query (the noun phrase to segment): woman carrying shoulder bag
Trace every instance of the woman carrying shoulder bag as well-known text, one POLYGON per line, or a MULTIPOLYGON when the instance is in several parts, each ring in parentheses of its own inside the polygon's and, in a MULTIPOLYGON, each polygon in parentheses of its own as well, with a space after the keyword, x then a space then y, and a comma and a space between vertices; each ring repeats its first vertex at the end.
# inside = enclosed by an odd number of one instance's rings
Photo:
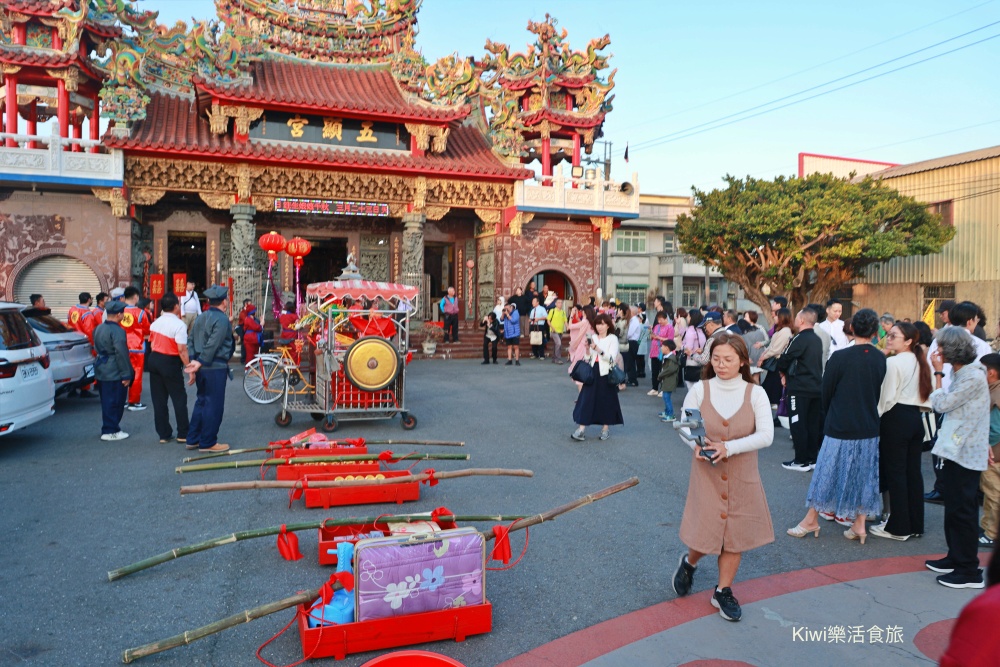
POLYGON ((573 413, 574 422, 579 426, 571 435, 572 440, 584 441, 585 426, 599 424, 603 426, 600 439, 607 440, 610 436, 609 426, 623 424, 623 417, 617 393, 625 385, 613 386, 607 381, 619 352, 617 337, 613 333, 614 324, 609 316, 602 313, 595 318, 596 335, 592 333, 588 342, 589 346, 585 362, 592 366, 594 382, 582 385, 573 413))
POLYGON ((684 334, 682 345, 686 360, 681 372, 686 386, 689 391, 700 380, 703 367, 690 361, 690 357, 698 350, 703 349, 706 343, 706 337, 703 331, 699 326, 703 319, 703 315, 697 310, 692 310, 690 314, 690 320, 684 334))

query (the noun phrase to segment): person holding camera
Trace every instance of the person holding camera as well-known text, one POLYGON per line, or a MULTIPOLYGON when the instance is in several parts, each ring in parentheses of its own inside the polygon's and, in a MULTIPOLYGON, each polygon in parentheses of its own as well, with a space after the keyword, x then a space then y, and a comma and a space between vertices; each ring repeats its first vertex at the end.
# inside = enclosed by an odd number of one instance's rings
POLYGON ((739 621, 743 612, 731 589, 744 552, 774 542, 773 526, 758 468, 757 450, 772 445, 773 425, 767 393, 751 378, 749 352, 741 336, 724 332, 715 338, 709 365, 705 366, 702 381, 694 384, 684 400, 682 422, 701 422, 690 427, 704 425, 703 448, 695 448, 691 464, 689 487, 679 536, 689 551, 681 557, 672 579, 672 586, 676 594, 682 597, 690 593, 698 563, 706 554, 718 555, 719 578, 711 602, 725 620, 739 621))
POLYGON ((517 305, 514 301, 509 301, 504 307, 504 312, 501 318, 505 343, 507 347, 507 361, 505 365, 509 366, 514 363, 520 367, 519 356, 520 332, 520 316, 517 305), (512 354, 514 358, 513 362, 511 358, 512 354))
POLYGON ((501 335, 501 328, 496 315, 492 310, 483 319, 480 326, 484 329, 483 348, 483 360, 482 365, 488 365, 490 362, 490 347, 492 347, 492 363, 497 365, 497 351, 499 339, 501 335))
POLYGON ((596 334, 590 334, 586 343, 588 351, 582 363, 592 365, 593 383, 583 383, 572 415, 578 428, 570 435, 573 440, 584 441, 585 426, 599 424, 603 427, 600 437, 602 441, 610 438, 609 426, 623 424, 623 417, 617 391, 624 389, 624 384, 616 386, 609 383, 609 376, 612 366, 616 365, 619 351, 617 337, 610 332, 614 329, 614 323, 609 315, 602 313, 594 318, 596 334))

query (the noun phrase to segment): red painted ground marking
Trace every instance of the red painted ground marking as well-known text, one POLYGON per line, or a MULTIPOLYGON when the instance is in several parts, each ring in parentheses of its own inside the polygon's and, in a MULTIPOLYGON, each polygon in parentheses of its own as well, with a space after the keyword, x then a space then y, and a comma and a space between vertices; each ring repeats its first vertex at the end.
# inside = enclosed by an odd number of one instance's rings
POLYGON ((958 619, 946 619, 929 625, 918 631, 913 640, 915 646, 928 658, 937 663, 947 648, 952 630, 958 619))
MULTIPOLYGON (((542 645, 502 663, 497 667, 575 667, 645 638, 697 619, 717 614, 716 610, 710 606, 711 591, 704 591, 685 598, 670 600, 593 625, 542 645)), ((743 606, 782 595, 834 584, 869 578, 924 571, 924 560, 941 558, 944 554, 919 556, 906 556, 828 565, 773 575, 743 582, 737 581, 734 592, 743 606)), ((980 561, 985 565, 989 557, 989 553, 980 553, 980 561)))
POLYGON ((740 661, 720 660, 697 660, 680 665, 679 667, 758 667, 752 664, 740 661))

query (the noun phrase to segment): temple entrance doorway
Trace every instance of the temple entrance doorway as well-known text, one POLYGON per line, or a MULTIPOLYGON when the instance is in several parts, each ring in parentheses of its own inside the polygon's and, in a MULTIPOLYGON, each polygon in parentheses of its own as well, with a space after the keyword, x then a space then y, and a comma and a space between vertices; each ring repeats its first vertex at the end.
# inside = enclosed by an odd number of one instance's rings
POLYGON ((424 284, 422 288, 422 300, 426 307, 425 315, 428 319, 437 320, 443 319, 437 304, 446 293, 449 286, 454 286, 455 282, 454 269, 454 245, 447 243, 426 242, 424 252, 424 269, 425 273, 424 284))
POLYGON ((347 264, 347 257, 348 251, 346 238, 329 238, 317 239, 307 238, 313 248, 303 261, 303 265, 300 270, 300 287, 301 295, 304 299, 306 286, 312 283, 324 282, 337 279, 342 273, 347 264))
MULTIPOLYGON (((575 303, 577 296, 572 283, 566 275, 557 271, 546 271, 536 274, 531 280, 535 281, 539 293, 542 292, 543 286, 547 285, 551 291, 555 292, 559 298, 564 300, 564 307, 568 309, 575 303)), ((523 287, 527 288, 527 284, 523 287)))
POLYGON ((197 291, 202 292, 207 286, 207 261, 206 256, 207 234, 203 232, 181 231, 168 231, 167 266, 170 274, 186 274, 187 282, 193 282, 197 291))

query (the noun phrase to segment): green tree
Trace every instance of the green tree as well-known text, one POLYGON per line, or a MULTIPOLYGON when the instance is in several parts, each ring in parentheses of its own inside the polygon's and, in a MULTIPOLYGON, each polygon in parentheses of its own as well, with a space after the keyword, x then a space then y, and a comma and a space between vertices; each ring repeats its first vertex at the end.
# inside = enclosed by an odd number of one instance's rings
POLYGON ((778 177, 773 181, 725 176, 728 188, 704 192, 694 188, 695 206, 690 215, 678 215, 676 232, 683 251, 713 266, 744 289, 748 299, 760 306, 765 314, 770 312, 765 284, 773 295, 785 295, 794 306, 826 301, 832 292, 864 274, 866 266, 896 257, 937 253, 954 235, 954 229, 941 224, 940 216, 930 213, 924 204, 868 177, 859 182, 816 173, 805 178, 778 177))

